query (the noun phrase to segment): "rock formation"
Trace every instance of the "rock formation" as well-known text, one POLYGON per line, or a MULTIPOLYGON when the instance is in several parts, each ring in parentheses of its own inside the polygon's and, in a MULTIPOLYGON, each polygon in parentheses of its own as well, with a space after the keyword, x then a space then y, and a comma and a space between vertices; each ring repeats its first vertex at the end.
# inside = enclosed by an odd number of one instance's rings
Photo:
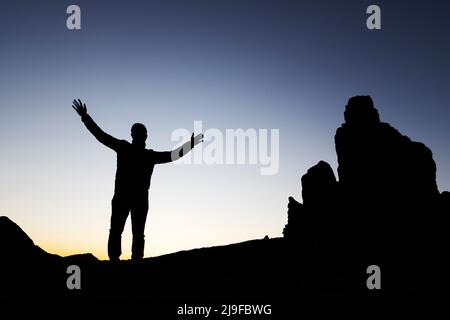
POLYGON ((436 166, 433 160, 431 151, 422 143, 412 141, 407 137, 402 135, 387 123, 380 122, 378 112, 374 107, 372 100, 369 96, 356 96, 349 100, 344 114, 345 122, 336 132, 335 140, 338 163, 338 169, 339 181, 353 201, 359 204, 368 204, 380 214, 393 210, 398 217, 408 216, 411 220, 411 210, 421 206, 427 207, 439 194, 436 183, 436 166))
POLYGON ((23 230, 16 224, 7 217, 3 216, 0 216, 0 253, 1 257, 5 260, 10 259, 14 259, 16 260, 25 257, 28 259, 30 256, 35 257, 45 254, 43 250, 34 244, 33 242, 23 230))
POLYGON ((305 175, 301 177, 303 203, 297 202, 293 197, 289 197, 288 212, 288 223, 283 232, 285 237, 297 243, 308 243, 307 250, 316 250, 319 245, 327 238, 327 234, 331 232, 329 224, 333 218, 332 214, 337 203, 338 189, 338 185, 333 171, 330 165, 323 161, 321 161, 309 169, 305 175))
POLYGON ((288 223, 284 231, 284 236, 296 245, 303 247, 311 247, 318 244, 320 249, 334 251, 338 248, 354 258, 363 260, 373 258, 392 261, 396 259, 399 251, 412 256, 432 251, 448 250, 448 215, 450 209, 448 192, 439 194, 436 182, 436 166, 430 150, 424 144, 412 141, 387 123, 382 122, 370 96, 356 96, 349 99, 344 114, 345 122, 336 132, 335 141, 338 163, 339 181, 336 181, 331 167, 323 161, 312 167, 301 179, 302 186, 303 204, 296 202, 293 198, 289 198, 288 213, 288 223))

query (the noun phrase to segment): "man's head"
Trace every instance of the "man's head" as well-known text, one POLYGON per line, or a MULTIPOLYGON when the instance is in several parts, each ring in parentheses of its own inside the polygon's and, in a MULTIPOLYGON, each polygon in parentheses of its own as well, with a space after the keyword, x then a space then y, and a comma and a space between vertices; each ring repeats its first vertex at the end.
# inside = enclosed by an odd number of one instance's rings
POLYGON ((143 124, 139 123, 134 123, 131 129, 131 135, 134 143, 145 143, 145 142, 147 138, 147 130, 145 126, 143 124))

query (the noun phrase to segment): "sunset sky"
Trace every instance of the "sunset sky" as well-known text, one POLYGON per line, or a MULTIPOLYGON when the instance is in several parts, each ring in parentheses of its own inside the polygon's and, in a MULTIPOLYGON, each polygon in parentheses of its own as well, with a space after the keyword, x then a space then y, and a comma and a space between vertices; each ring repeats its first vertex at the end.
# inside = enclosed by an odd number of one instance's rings
MULTIPOLYGON (((105 260, 116 160, 115 153, 98 143, 89 133, 71 107, 73 98, 80 98, 86 102, 89 113, 104 130, 117 138, 130 140, 130 127, 135 122, 143 122, 150 132, 146 147, 158 150, 171 150, 175 145, 170 136, 177 127, 193 130, 194 120, 203 121, 203 129, 280 129, 280 166, 277 175, 260 176, 260 165, 163 164, 155 167, 150 192, 150 208, 147 220, 145 256, 154 256, 187 249, 238 242, 267 236, 280 237, 287 220, 287 198, 292 195, 301 201, 300 176, 320 160, 328 161, 336 172, 337 165, 334 144, 334 132, 343 121, 343 111, 349 97, 360 94, 371 95, 383 121, 388 122, 414 140, 424 142, 432 151, 438 168, 437 179, 440 191, 450 190, 450 85, 450 1, 267 1, 263 0, 105 1, 18 0, 0 4, 0 151, 0 215, 11 217, 43 250, 62 255, 90 252, 105 260), (366 28, 366 8, 374 3, 381 7, 382 30, 371 31, 366 28), (81 30, 67 30, 66 9, 71 3, 81 6, 81 30)), ((131 229, 129 220, 123 235, 123 258, 130 257, 131 229)))

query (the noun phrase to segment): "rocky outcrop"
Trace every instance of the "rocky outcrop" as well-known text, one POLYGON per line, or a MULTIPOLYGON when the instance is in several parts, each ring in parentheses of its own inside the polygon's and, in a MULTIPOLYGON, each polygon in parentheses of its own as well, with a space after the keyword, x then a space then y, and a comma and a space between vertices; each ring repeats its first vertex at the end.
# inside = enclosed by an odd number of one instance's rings
POLYGON ((330 207, 332 199, 335 193, 336 185, 336 178, 330 165, 324 161, 320 161, 319 163, 309 169, 306 174, 302 176, 301 180, 302 186, 302 193, 303 201, 306 207, 312 210, 324 211, 326 209, 330 207))
POLYGON ((305 217, 303 209, 303 204, 297 201, 292 197, 288 197, 288 222, 283 231, 283 236, 288 239, 293 241, 297 241, 299 237, 305 233, 300 232, 300 227, 305 226, 305 222, 301 219, 305 217))
POLYGON ((319 243, 320 249, 340 250, 355 258, 365 258, 395 259, 399 251, 410 256, 440 251, 448 249, 448 220, 447 216, 450 211, 450 197, 448 192, 439 193, 436 182, 436 166, 429 148, 419 142, 412 141, 387 123, 382 122, 370 96, 356 96, 349 99, 344 112, 345 123, 336 131, 335 141, 338 164, 337 170, 339 181, 335 179, 333 171, 329 165, 322 161, 308 170, 301 180, 302 186, 303 204, 289 200, 288 223, 284 232, 285 237, 303 248, 319 243))
POLYGON ((334 220, 333 214, 338 202, 339 191, 335 175, 330 165, 323 161, 321 161, 309 169, 301 178, 303 203, 299 203, 293 197, 289 197, 288 210, 288 223, 283 231, 284 237, 297 244, 303 243, 309 252, 322 248, 328 241, 332 232, 334 220))
POLYGON ((340 183, 354 203, 358 205, 362 203, 369 204, 380 213, 395 210, 397 216, 409 215, 411 218, 411 208, 426 207, 439 195, 436 183, 436 166, 432 156, 432 152, 424 144, 412 141, 406 136, 402 135, 394 128, 388 124, 380 121, 378 112, 369 96, 356 96, 349 100, 344 113, 345 123, 336 131, 335 140, 338 163, 338 173, 340 183))
POLYGON ((0 254, 3 259, 20 259, 24 257, 27 259, 31 256, 32 257, 38 256, 43 253, 41 249, 33 243, 33 242, 23 230, 16 224, 7 217, 1 215, 0 220, 0 254))

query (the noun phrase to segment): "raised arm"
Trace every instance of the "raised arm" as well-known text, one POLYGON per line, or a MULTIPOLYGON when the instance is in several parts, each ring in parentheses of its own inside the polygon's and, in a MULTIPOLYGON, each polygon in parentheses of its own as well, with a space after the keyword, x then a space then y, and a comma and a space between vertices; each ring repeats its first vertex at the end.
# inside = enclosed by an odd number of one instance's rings
POLYGON ((83 122, 87 128, 94 136, 97 140, 106 146, 116 151, 120 144, 120 140, 117 139, 104 132, 94 121, 87 113, 87 109, 86 104, 83 104, 80 99, 73 101, 72 107, 80 116, 83 122))
POLYGON ((194 137, 194 133, 192 133, 191 139, 178 148, 171 151, 159 152, 154 152, 155 159, 155 163, 164 163, 171 162, 177 160, 185 155, 190 151, 198 144, 203 141, 203 134, 198 134, 198 135, 194 137))

